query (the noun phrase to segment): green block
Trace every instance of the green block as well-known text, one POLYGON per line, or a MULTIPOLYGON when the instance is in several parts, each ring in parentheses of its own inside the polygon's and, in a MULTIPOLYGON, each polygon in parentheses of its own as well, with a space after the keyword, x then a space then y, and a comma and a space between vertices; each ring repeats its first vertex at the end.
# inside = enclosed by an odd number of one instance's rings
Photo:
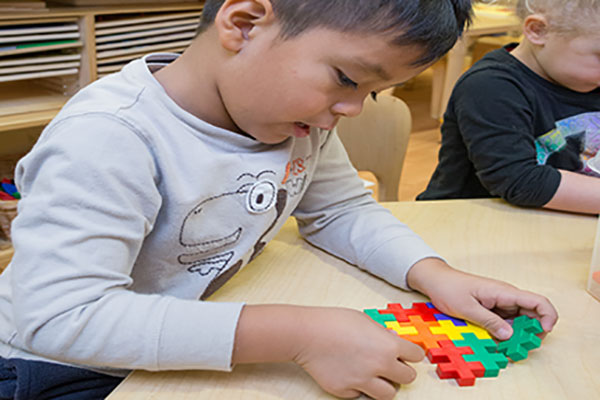
POLYGON ((504 354, 496 352, 497 346, 495 342, 491 339, 479 339, 474 333, 462 333, 463 340, 454 340, 453 343, 458 347, 470 347, 474 354, 463 354, 463 359, 468 362, 471 361, 478 361, 484 366, 485 370, 484 377, 493 377, 498 376, 500 369, 506 367, 508 363, 508 360, 504 354))
POLYGON ((376 322, 380 324, 385 327, 385 322, 397 321, 394 315, 392 314, 380 314, 378 309, 365 309, 364 312, 366 314, 372 319, 376 322))
POLYGON ((524 315, 514 319, 513 324, 513 329, 514 333, 509 340, 498 343, 498 351, 503 353, 513 361, 519 361, 528 357, 528 352, 541 346, 541 339, 535 335, 544 331, 543 330, 538 320, 527 317, 524 315))

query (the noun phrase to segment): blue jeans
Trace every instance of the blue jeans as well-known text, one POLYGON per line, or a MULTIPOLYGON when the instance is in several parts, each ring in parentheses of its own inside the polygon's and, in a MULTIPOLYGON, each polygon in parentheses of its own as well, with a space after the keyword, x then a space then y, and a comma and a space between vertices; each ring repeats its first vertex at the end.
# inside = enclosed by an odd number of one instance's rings
POLYGON ((49 399, 72 400, 84 400, 104 399, 123 379, 83 369, 52 363, 19 359, 5 359, 0 357, 0 400, 44 400, 49 399))

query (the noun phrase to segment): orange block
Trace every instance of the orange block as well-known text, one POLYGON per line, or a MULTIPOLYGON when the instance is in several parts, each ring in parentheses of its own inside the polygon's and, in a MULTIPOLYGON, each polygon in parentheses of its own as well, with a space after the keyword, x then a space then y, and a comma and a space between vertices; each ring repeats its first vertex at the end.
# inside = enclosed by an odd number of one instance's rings
POLYGON ((438 340, 449 340, 447 335, 443 334, 433 334, 430 329, 430 327, 439 327, 439 323, 434 321, 431 322, 425 321, 419 316, 409 316, 409 323, 401 323, 400 326, 412 326, 417 329, 417 334, 405 335, 401 335, 402 338, 410 341, 422 347, 426 351, 433 348, 439 348, 438 340))

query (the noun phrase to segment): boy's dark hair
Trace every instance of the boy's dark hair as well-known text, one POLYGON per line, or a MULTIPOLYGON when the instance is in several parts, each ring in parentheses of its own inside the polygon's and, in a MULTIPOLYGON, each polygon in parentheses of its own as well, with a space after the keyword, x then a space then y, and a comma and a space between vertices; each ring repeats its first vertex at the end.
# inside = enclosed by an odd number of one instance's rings
MULTIPOLYGON (((276 17, 282 26, 280 36, 284 39, 294 37, 309 29, 321 27, 339 31, 390 35, 392 44, 402 46, 416 46, 424 50, 422 56, 414 62, 414 65, 425 65, 440 58, 451 49, 471 18, 471 0, 270 0, 276 17)), ((225 0, 206 0, 197 34, 202 33, 212 24, 218 11, 225 0)))

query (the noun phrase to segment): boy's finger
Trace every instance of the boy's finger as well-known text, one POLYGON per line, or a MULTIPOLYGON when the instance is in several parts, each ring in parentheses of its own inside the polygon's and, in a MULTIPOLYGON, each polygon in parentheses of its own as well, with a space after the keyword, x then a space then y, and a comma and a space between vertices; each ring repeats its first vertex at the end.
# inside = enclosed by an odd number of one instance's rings
POLYGON ((523 292, 526 294, 517 297, 517 305, 522 309, 520 313, 539 320, 545 332, 550 332, 557 321, 558 317, 557 311, 549 300, 542 296, 529 292, 523 292))
POLYGON ((495 337, 500 340, 507 340, 512 336, 513 330, 509 323, 496 314, 480 305, 465 313, 465 317, 470 320, 483 327, 495 337))
POLYGON ((397 358, 403 361, 414 362, 419 362, 423 360, 425 356, 424 350, 419 346, 407 340, 399 338, 398 342, 399 344, 397 354, 397 358))
POLYGON ((384 379, 378 378, 373 378, 368 382, 363 385, 360 389, 363 393, 373 399, 389 400, 393 400, 395 396, 397 391, 395 387, 389 382, 384 379))
POLYGON ((409 365, 400 360, 396 362, 392 363, 392 366, 381 374, 381 377, 386 379, 391 382, 399 384, 407 384, 412 382, 416 379, 417 373, 415 369, 409 365))

